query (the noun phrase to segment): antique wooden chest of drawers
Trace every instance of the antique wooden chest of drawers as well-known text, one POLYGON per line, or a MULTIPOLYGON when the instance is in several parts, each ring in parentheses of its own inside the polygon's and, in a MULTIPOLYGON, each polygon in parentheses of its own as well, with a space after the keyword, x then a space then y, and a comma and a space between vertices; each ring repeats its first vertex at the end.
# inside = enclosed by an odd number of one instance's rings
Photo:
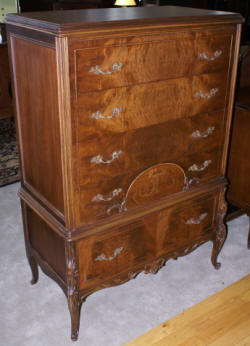
POLYGON ((225 173, 242 18, 237 14, 171 7, 136 8, 36 13, 7 16, 9 44, 11 54, 22 176, 22 185, 19 193, 22 203, 27 255, 33 274, 32 284, 38 280, 38 265, 61 286, 67 296, 72 322, 72 339, 76 341, 78 334, 80 304, 89 294, 104 287, 120 284, 134 277, 141 271, 155 273, 169 259, 185 255, 206 241, 213 241, 212 264, 219 269, 217 258, 226 235, 223 219, 227 208, 224 198, 226 184, 225 173))

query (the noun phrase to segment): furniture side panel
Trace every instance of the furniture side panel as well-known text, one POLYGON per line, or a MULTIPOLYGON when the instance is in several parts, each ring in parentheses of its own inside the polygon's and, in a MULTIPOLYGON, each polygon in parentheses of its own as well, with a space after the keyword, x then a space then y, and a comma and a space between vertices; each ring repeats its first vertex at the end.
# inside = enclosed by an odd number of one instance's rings
POLYGON ((59 121, 57 81, 56 70, 56 50, 12 35, 10 36, 11 48, 11 54, 13 69, 13 74, 16 103, 17 123, 19 139, 19 146, 21 158, 22 180, 23 185, 37 198, 57 215, 63 218, 64 208, 62 175, 61 152, 59 121))
POLYGON ((64 240, 45 223, 31 208, 27 207, 27 224, 30 242, 32 247, 39 255, 43 261, 53 268, 53 269, 65 282, 66 278, 66 266, 65 251, 64 240))

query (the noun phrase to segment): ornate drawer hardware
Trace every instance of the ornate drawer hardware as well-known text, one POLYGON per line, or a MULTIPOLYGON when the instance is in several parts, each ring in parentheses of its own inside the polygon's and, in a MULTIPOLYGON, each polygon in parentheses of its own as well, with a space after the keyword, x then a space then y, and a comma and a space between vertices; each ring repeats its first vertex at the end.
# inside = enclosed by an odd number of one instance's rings
POLYGON ((112 256, 108 257, 103 253, 97 257, 96 256, 95 261, 111 261, 115 259, 123 250, 125 248, 121 247, 118 247, 120 248, 115 249, 112 256))
POLYGON ((193 218, 188 219, 186 222, 186 224, 199 224, 207 217, 208 213, 204 212, 206 213, 202 213, 197 219, 193 218))
POLYGON ((92 113, 90 117, 96 119, 111 119, 119 115, 119 113, 123 111, 123 108, 121 107, 118 107, 114 108, 111 115, 104 116, 102 113, 102 112, 99 111, 92 113))
POLYGON ((94 73, 96 75, 102 74, 105 75, 110 75, 114 73, 120 71, 123 66, 123 64, 121 63, 114 63, 112 66, 111 70, 109 71, 103 71, 101 67, 98 65, 95 66, 90 68, 89 72, 94 73))
POLYGON ((198 130, 194 131, 191 135, 191 137, 196 138, 206 138, 215 130, 215 126, 210 126, 212 127, 208 127, 203 133, 198 130))
POLYGON ((101 194, 99 194, 95 196, 92 198, 92 202, 109 201, 110 201, 115 197, 119 195, 122 191, 122 189, 120 188, 113 190, 110 196, 106 197, 105 197, 101 194))
POLYGON ((221 56, 222 54, 222 50, 219 50, 215 51, 211 57, 208 57, 206 53, 204 52, 200 53, 198 56, 200 60, 214 61, 215 60, 221 56))
POLYGON ((195 94, 195 97, 201 99, 209 99, 215 96, 219 90, 218 88, 212 88, 209 93, 209 94, 206 95, 202 92, 204 91, 200 91, 195 94))
POLYGON ((124 198, 121 203, 118 203, 113 205, 107 209, 107 214, 110 215, 112 211, 112 210, 117 209, 119 213, 121 213, 127 210, 127 208, 125 206, 125 202, 126 202, 125 198, 124 198))
POLYGON ((109 164, 113 162, 115 160, 119 158, 119 157, 122 153, 122 151, 120 150, 118 151, 114 151, 111 156, 111 159, 109 160, 104 161, 102 156, 100 155, 98 155, 94 157, 91 159, 91 163, 102 164, 109 164))
POLYGON ((200 183, 200 179, 197 177, 196 177, 189 179, 186 177, 185 176, 184 185, 183 191, 188 191, 186 190, 190 189, 191 185, 197 184, 196 185, 200 183))
POLYGON ((206 169, 212 162, 212 160, 207 160, 202 164, 203 165, 199 167, 195 164, 193 164, 193 165, 189 167, 188 171, 202 171, 206 169))

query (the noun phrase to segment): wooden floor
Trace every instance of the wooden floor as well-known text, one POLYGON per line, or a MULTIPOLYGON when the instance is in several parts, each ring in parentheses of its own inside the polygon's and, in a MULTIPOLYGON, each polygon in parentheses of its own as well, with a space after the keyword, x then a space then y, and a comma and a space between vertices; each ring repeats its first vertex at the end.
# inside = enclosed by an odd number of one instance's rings
POLYGON ((250 346, 250 274, 244 278, 187 310, 141 336, 126 344, 126 346, 147 346, 151 345, 158 346, 223 346, 250 346))

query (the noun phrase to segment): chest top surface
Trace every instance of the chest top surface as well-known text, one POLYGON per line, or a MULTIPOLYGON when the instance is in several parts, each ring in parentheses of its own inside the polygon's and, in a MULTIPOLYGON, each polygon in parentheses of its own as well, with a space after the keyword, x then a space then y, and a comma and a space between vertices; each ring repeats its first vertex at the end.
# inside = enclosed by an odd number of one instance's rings
POLYGON ((78 30, 88 30, 97 27, 101 27, 105 28, 110 27, 149 25, 153 24, 158 25, 189 24, 214 22, 231 23, 241 23, 243 20, 240 14, 235 13, 198 9, 173 6, 157 6, 153 7, 118 8, 80 10, 32 12, 19 14, 8 14, 6 18, 6 23, 9 24, 23 25, 57 34, 71 32, 78 30))

